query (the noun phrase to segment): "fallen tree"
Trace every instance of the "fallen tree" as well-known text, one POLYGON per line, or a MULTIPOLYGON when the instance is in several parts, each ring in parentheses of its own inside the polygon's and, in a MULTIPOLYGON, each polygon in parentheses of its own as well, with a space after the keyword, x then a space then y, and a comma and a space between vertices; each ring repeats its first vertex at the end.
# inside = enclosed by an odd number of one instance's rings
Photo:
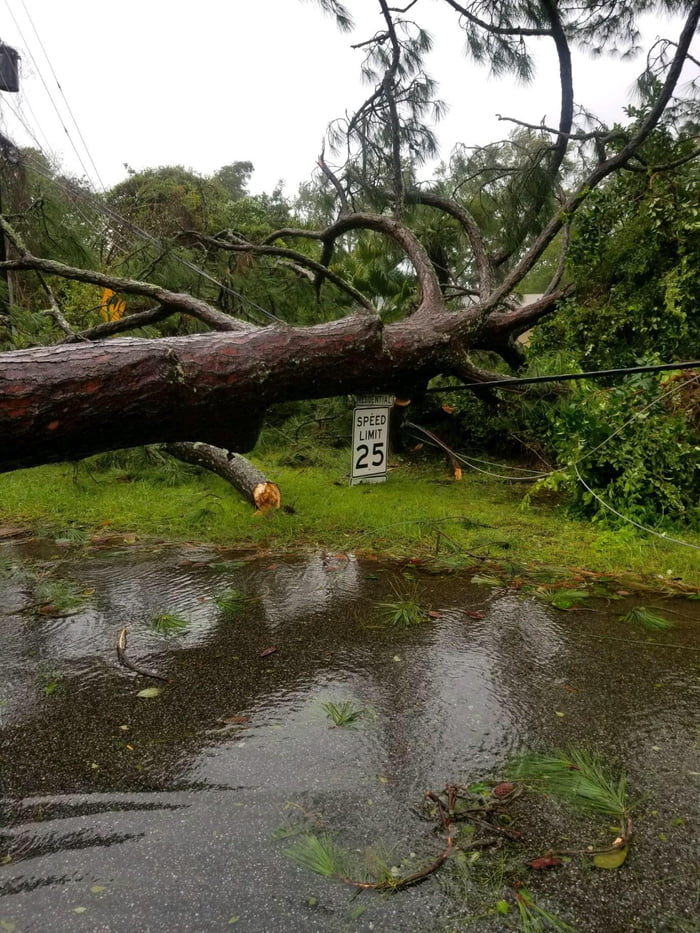
MULTIPOLYGON (((561 285, 567 229, 591 190, 619 170, 663 171, 643 158, 645 144, 672 103, 683 70, 700 15, 700 0, 683 4, 686 18, 678 40, 647 65, 653 91, 632 131, 582 130, 575 126, 570 42, 593 35, 596 16, 602 37, 616 25, 593 1, 574 13, 553 0, 533 4, 495 4, 489 19, 477 15, 483 4, 444 1, 457 12, 468 39, 511 59, 531 36, 551 39, 558 55, 562 90, 559 126, 533 126, 520 167, 508 169, 522 187, 538 176, 519 221, 500 246, 473 213, 469 199, 414 185, 405 158, 429 132, 418 120, 430 95, 411 23, 383 0, 378 1, 384 29, 366 43, 377 71, 375 90, 343 128, 349 154, 345 167, 332 169, 322 154, 318 164, 337 196, 338 218, 322 229, 282 228, 255 242, 228 230, 214 236, 188 231, 180 238, 213 252, 283 261, 313 277, 317 288, 334 286, 355 304, 353 312, 339 320, 303 327, 280 325, 258 327, 229 315, 202 299, 152 284, 34 256, 7 217, 0 221, 12 250, 0 271, 80 281, 152 301, 149 321, 185 314, 218 332, 177 337, 103 339, 146 322, 141 313, 125 317, 97 333, 74 333, 48 289, 50 312, 64 334, 65 343, 0 353, 0 471, 82 457, 112 449, 152 443, 201 442, 241 453, 254 447, 267 409, 276 402, 375 391, 415 399, 437 374, 482 383, 500 377, 477 368, 468 358, 472 350, 492 350, 515 368, 525 359, 517 338, 556 310, 571 288, 561 285), (332 264, 338 245, 370 232, 381 237, 411 265, 416 297, 399 322, 386 324, 372 301, 332 264), (459 269, 448 269, 444 253, 425 246, 406 218, 409 204, 448 219, 465 244, 459 269), (522 307, 511 296, 556 238, 562 245, 562 258, 541 298, 522 307), (583 153, 576 184, 564 184, 572 175, 564 160, 577 148, 583 153), (315 257, 289 244, 314 241, 320 248, 315 257)), ((620 3, 614 14, 632 17, 645 4, 620 3)), ((482 167, 483 187, 504 166, 482 167)), ((324 3, 340 16, 340 3, 324 3)))

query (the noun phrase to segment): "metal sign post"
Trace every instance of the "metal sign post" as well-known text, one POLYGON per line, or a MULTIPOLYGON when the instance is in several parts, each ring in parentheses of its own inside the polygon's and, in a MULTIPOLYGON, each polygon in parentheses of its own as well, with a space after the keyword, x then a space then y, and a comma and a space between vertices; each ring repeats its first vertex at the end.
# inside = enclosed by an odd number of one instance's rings
POLYGON ((352 461, 350 485, 356 485, 362 483, 376 483, 386 481, 389 445, 389 424, 391 408, 393 404, 393 396, 389 395, 358 397, 353 413, 352 461))

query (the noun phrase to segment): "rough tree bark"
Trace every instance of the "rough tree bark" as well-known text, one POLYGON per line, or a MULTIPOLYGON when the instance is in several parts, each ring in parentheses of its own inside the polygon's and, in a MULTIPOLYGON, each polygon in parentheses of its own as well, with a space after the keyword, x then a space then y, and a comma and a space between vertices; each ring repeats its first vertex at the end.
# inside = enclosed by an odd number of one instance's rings
POLYGON ((215 473, 232 485, 261 513, 280 508, 281 498, 279 487, 270 481, 265 474, 244 457, 204 443, 174 443, 165 445, 166 452, 176 458, 215 473))
POLYGON ((415 397, 433 376, 439 372, 473 376, 464 359, 464 346, 487 345, 501 336, 498 320, 479 321, 478 310, 458 315, 442 312, 383 327, 378 318, 362 313, 327 324, 304 328, 270 327, 244 333, 216 334, 151 340, 123 338, 104 343, 77 344, 17 351, 0 355, 0 469, 7 470, 92 455, 100 451, 160 442, 201 441, 237 452, 247 452, 255 445, 266 409, 275 402, 372 391, 391 392, 405 398, 415 397))

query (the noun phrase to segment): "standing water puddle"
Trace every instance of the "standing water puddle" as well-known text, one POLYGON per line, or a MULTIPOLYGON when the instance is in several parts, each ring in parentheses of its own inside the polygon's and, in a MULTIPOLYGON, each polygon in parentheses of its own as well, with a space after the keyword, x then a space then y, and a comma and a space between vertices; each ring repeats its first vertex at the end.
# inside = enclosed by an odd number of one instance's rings
MULTIPOLYGON (((390 627, 377 615, 376 602, 392 600, 399 570, 341 555, 316 554, 302 561, 225 559, 219 554, 191 547, 130 551, 67 549, 51 544, 9 542, 0 547, 0 931, 305 931, 435 931, 520 929, 509 868, 472 889, 467 864, 460 876, 448 865, 422 883, 392 895, 357 890, 309 872, 284 855, 301 820, 319 832, 332 832, 351 850, 380 844, 397 864, 412 852, 438 854, 441 841, 419 811, 426 789, 500 778, 505 763, 516 751, 584 745, 627 769, 634 796, 644 795, 630 857, 618 871, 593 870, 580 858, 553 871, 533 873, 524 863, 543 852, 528 845, 527 833, 519 850, 520 872, 532 895, 581 931, 688 930, 692 911, 690 829, 698 773, 691 695, 700 660, 695 636, 700 604, 676 599, 665 605, 672 630, 652 633, 618 620, 630 603, 597 601, 594 611, 563 613, 512 590, 473 585, 461 578, 415 574, 418 597, 436 616, 411 628, 390 627), (41 599, 58 599, 45 580, 70 580, 85 602, 65 615, 41 599), (127 625, 129 659, 170 679, 167 683, 136 674, 119 663, 115 644, 127 625), (364 711, 352 727, 332 727, 324 702, 364 711), (188 621, 168 634, 155 632, 149 620, 166 613, 188 621), (504 896, 511 904, 507 915, 493 908, 504 896), (158 696, 138 697, 148 686, 162 688, 158 696)), ((533 819, 556 821, 540 801, 532 804, 533 819)), ((596 840, 572 837, 571 848, 596 840)))

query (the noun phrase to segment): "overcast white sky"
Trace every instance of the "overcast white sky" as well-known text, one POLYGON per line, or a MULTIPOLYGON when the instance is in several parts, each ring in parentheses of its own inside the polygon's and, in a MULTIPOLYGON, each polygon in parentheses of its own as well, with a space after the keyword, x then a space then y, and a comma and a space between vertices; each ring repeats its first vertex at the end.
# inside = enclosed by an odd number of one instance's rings
MULTIPOLYGON (((299 0, 204 0, 188 3, 160 0, 1 0, 0 39, 22 54, 22 93, 0 93, 0 122, 5 133, 23 145, 36 145, 59 157, 69 172, 84 174, 72 140, 95 187, 110 186, 125 178, 124 162, 137 169, 166 164, 182 164, 205 174, 235 160, 252 160, 256 170, 250 189, 269 191, 282 178, 290 195, 301 181, 310 178, 326 123, 361 102, 368 89, 359 82, 362 53, 349 48, 380 27, 376 0, 346 0, 359 26, 353 36, 344 35, 313 3, 299 0)), ((558 110, 558 74, 553 50, 543 48, 536 83, 524 88, 507 79, 495 81, 466 62, 454 14, 438 0, 421 0, 411 13, 435 35, 436 47, 429 69, 450 109, 438 132, 445 156, 456 142, 481 143, 507 135, 508 125, 496 122, 495 114, 513 115, 529 121, 556 121, 558 110)), ((611 121, 620 115, 643 60, 625 63, 576 57, 576 100, 611 121)), ((662 20, 648 24, 648 35, 675 35, 671 25, 662 20)))

